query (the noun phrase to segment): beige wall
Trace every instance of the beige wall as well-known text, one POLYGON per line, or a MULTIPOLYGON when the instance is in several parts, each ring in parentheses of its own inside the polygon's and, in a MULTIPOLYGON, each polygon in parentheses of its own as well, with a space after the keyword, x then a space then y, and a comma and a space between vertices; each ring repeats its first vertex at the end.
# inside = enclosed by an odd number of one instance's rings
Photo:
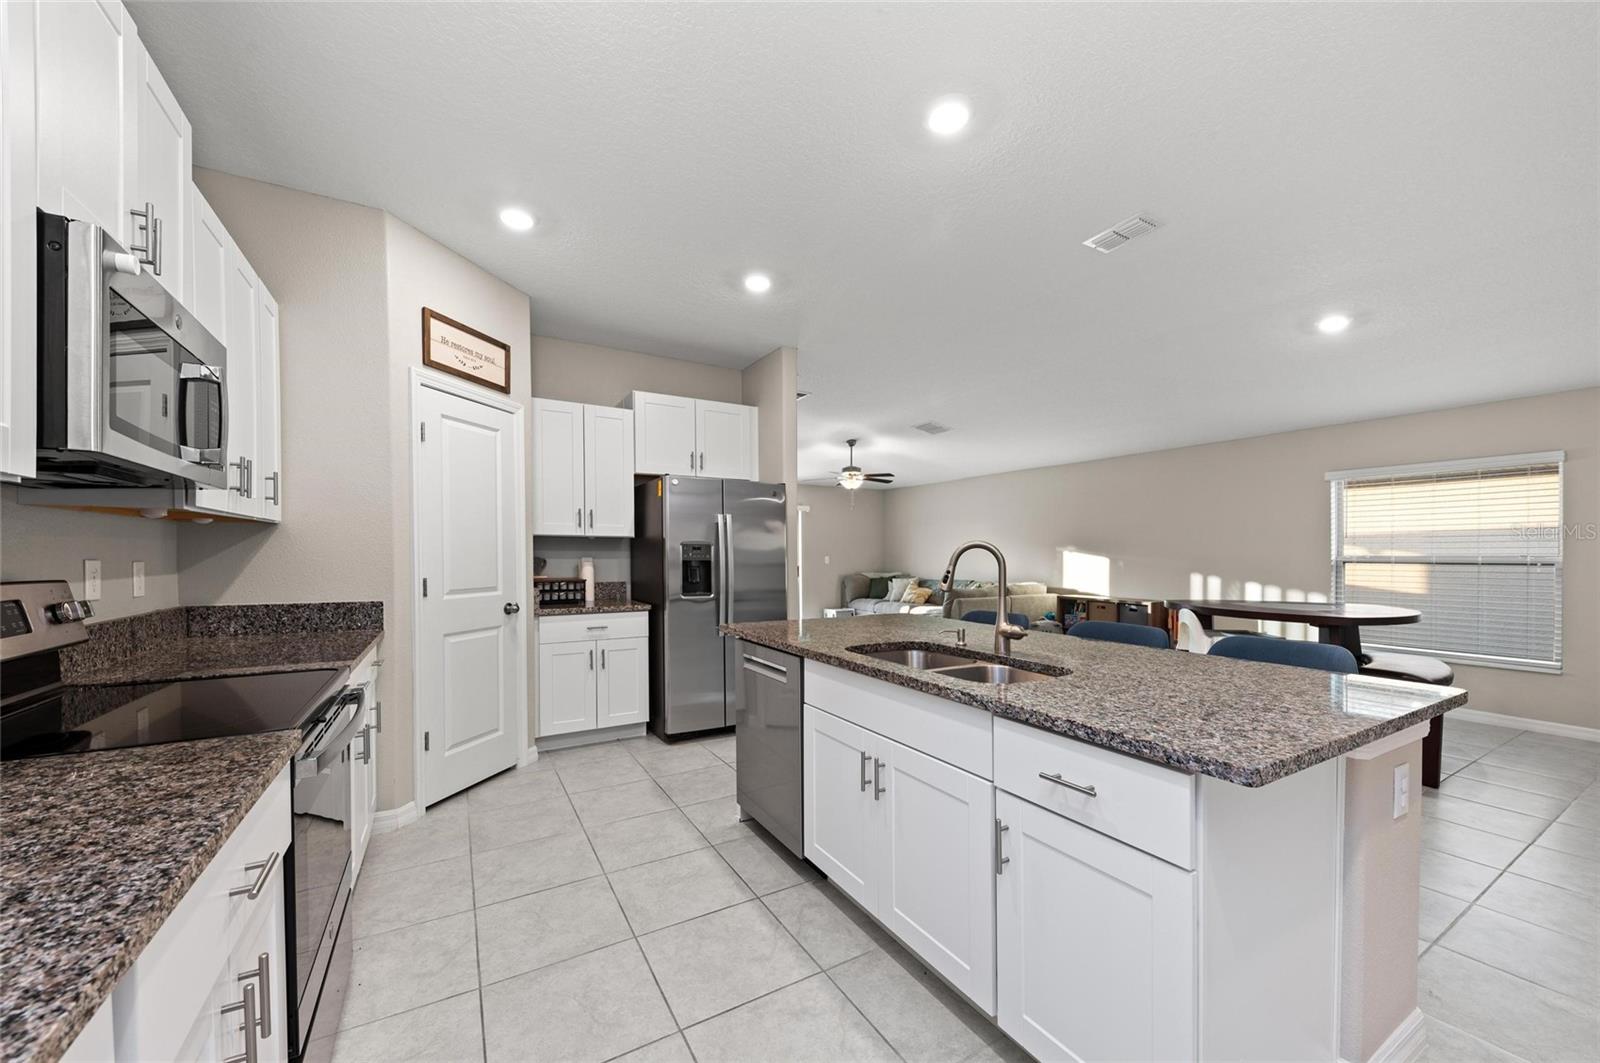
MULTIPOLYGON (((959 540, 975 537, 992 539, 1007 553, 1012 578, 1059 582, 1064 547, 1109 556, 1112 593, 1164 597, 1189 595, 1192 576, 1214 577, 1221 597, 1243 597, 1247 581, 1291 592, 1330 592, 1330 493, 1323 475, 1330 470, 1560 449, 1566 452, 1565 523, 1580 532, 1566 537, 1564 613, 1565 672, 1550 675, 1466 666, 1457 667, 1457 683, 1469 689, 1473 709, 1600 728, 1600 544, 1591 531, 1600 520, 1600 388, 1537 397, 897 490, 887 492, 884 564, 904 571, 937 572, 959 540)), ((993 575, 987 559, 970 555, 962 563, 962 577, 993 575)))
POLYGON ((631 391, 638 390, 735 403, 742 402, 743 383, 739 370, 534 335, 532 347, 532 396, 607 406, 618 406, 631 391))
MULTIPOLYGON (((399 220, 384 215, 387 259, 388 363, 386 368, 391 416, 388 425, 389 450, 392 455, 388 488, 394 509, 393 529, 389 544, 393 607, 385 624, 392 647, 386 656, 405 692, 404 707, 393 715, 395 732, 389 739, 396 754, 381 762, 386 778, 380 779, 380 808, 395 808, 414 798, 413 767, 416 737, 412 672, 413 590, 420 576, 413 565, 412 484, 411 449, 414 427, 411 411, 411 369, 421 366, 421 311, 425 305, 511 346, 511 399, 526 406, 530 393, 530 324, 528 295, 498 279, 399 220)), ((531 623, 525 619, 529 691, 533 690, 531 623)), ((524 414, 524 467, 530 467, 532 431, 524 414)), ((531 549, 527 537, 521 549, 531 549)), ((532 698, 526 703, 531 716, 532 698)))
POLYGON ((884 564, 884 524, 886 491, 865 489, 849 492, 836 487, 802 486, 797 493, 799 503, 810 508, 804 519, 802 616, 820 617, 822 608, 840 606, 840 578, 849 573, 865 571, 882 571, 884 564))
POLYGON ((798 488, 797 471, 797 369, 798 353, 794 348, 783 347, 773 350, 742 372, 741 398, 734 400, 758 408, 758 449, 759 479, 764 482, 783 482, 786 486, 787 516, 787 555, 791 559, 787 575, 788 615, 792 618, 798 615, 799 594, 798 569, 795 563, 797 526, 796 513, 798 488))
POLYGON ((1340 1059, 1367 1061, 1417 1006, 1417 952, 1412 938, 1417 932, 1420 900, 1421 796, 1421 742, 1416 741, 1368 760, 1346 758, 1344 797, 1343 909, 1341 953, 1340 1059), (1407 812, 1397 820, 1393 815, 1393 780, 1396 767, 1408 764, 1411 799, 1407 812))
POLYGON ((18 502, 16 487, 0 487, 0 577, 6 580, 68 578, 75 594, 83 594, 83 560, 96 559, 102 563, 102 598, 93 605, 98 619, 122 617, 181 604, 178 571, 178 526, 173 522, 26 505, 18 502), (132 596, 132 562, 141 560, 146 564, 146 595, 136 599, 132 596))

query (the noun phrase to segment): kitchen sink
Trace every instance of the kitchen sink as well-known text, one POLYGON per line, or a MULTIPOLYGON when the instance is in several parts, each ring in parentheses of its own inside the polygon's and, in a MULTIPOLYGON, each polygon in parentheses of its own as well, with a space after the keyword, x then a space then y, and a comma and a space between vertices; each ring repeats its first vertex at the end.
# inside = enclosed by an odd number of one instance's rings
POLYGON ((982 656, 931 647, 911 645, 847 646, 850 651, 873 659, 964 680, 993 685, 1005 685, 1039 681, 1067 675, 1070 670, 1056 666, 1040 664, 1031 668, 989 660, 982 656))
POLYGON ((970 664, 932 669, 938 674, 953 678, 995 685, 1006 685, 1040 681, 1055 678, 1055 676, 1002 664, 983 662, 975 662, 970 664))
POLYGON ((953 666, 962 666, 978 662, 979 658, 942 651, 917 648, 887 648, 875 650, 853 650, 865 656, 889 663, 901 665, 921 670, 930 670, 953 666))

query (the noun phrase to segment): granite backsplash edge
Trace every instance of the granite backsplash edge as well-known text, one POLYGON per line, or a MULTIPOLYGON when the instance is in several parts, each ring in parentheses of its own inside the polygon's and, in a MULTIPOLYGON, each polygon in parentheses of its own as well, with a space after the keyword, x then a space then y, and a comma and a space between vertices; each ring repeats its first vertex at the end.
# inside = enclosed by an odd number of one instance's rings
POLYGON ((64 675, 80 674, 105 667, 108 663, 126 660, 183 639, 370 630, 383 630, 383 603, 379 601, 350 601, 346 602, 299 603, 174 607, 87 625, 88 641, 62 649, 62 670, 64 675))

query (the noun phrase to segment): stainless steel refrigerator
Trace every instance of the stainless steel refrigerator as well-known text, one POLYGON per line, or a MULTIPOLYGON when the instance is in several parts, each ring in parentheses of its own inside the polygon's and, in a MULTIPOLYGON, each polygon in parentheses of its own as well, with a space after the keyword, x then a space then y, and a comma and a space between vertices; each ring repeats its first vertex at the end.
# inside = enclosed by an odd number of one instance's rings
POLYGON ((786 618, 786 501, 784 484, 686 477, 659 477, 636 485, 635 532, 631 550, 633 596, 650 605, 650 727, 662 739, 733 726, 740 674, 733 638, 720 635, 719 624, 786 618))

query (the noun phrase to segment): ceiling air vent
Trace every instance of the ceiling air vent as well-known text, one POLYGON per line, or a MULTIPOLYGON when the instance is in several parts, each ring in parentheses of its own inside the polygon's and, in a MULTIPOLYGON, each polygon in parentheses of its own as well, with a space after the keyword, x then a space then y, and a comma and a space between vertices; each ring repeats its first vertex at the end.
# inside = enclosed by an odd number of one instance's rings
POLYGON ((1159 222, 1146 216, 1135 215, 1084 241, 1084 246, 1090 247, 1102 253, 1108 253, 1135 238, 1147 234, 1159 226, 1159 222))
POLYGON ((950 427, 934 421, 928 421, 912 426, 916 430, 931 435, 936 435, 951 431, 950 427))

